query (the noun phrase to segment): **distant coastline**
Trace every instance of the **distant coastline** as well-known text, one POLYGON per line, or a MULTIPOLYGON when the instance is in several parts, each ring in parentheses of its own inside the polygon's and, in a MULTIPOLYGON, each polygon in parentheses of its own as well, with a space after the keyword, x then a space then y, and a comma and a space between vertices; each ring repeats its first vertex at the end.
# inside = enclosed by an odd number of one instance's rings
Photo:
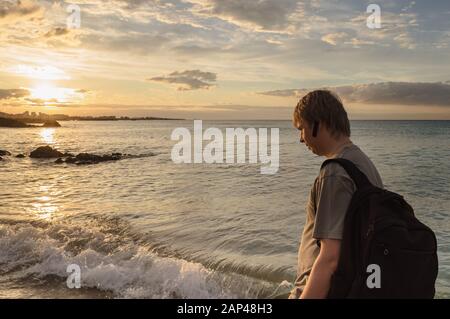
MULTIPOLYGON (((71 116, 63 114, 47 114, 40 112, 32 112, 26 111, 22 113, 14 114, 0 112, 0 127, 36 127, 36 125, 26 125, 29 124, 44 124, 47 122, 47 127, 51 127, 53 122, 60 121, 140 121, 163 120, 171 121, 172 120, 194 120, 191 118, 177 118, 155 117, 150 116, 142 117, 135 117, 123 116, 119 117, 115 116, 71 116)), ((351 122, 368 121, 370 122, 375 121, 383 122, 387 121, 394 122, 409 122, 413 121, 418 122, 445 122, 450 121, 450 119, 391 119, 369 118, 365 119, 358 118, 354 119, 350 119, 351 122)), ((245 122, 255 122, 278 121, 292 122, 290 118, 276 119, 277 118, 267 119, 244 119, 224 118, 216 119, 208 118, 203 120, 207 121, 226 122, 230 121, 245 122)))
MULTIPOLYGON (((124 116, 120 117, 114 116, 71 116, 63 114, 52 114, 52 115, 39 112, 39 113, 27 111, 19 114, 12 114, 0 112, 0 119, 3 119, 3 122, 17 122, 26 124, 27 123, 46 123, 60 121, 120 121, 155 120, 182 120, 184 119, 175 118, 153 117, 148 116, 144 117, 132 117, 124 116)), ((27 125, 23 126, 14 126, 17 127, 27 127, 27 125)))

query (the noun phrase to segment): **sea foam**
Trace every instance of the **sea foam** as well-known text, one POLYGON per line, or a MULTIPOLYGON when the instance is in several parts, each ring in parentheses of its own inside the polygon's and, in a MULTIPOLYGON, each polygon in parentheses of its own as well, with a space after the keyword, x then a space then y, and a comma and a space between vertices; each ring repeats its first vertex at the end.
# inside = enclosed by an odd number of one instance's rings
POLYGON ((200 264, 170 257, 160 257, 145 247, 131 241, 120 238, 113 234, 104 233, 101 227, 94 228, 75 224, 65 225, 61 223, 53 224, 46 224, 19 223, 0 226, 0 272, 6 274, 14 272, 24 280, 28 278, 45 278, 49 276, 59 277, 63 286, 67 277, 67 266, 71 264, 79 264, 81 271, 81 288, 95 288, 100 290, 112 292, 115 297, 124 298, 233 298, 238 296, 229 289, 223 288, 214 271, 206 268, 200 264))

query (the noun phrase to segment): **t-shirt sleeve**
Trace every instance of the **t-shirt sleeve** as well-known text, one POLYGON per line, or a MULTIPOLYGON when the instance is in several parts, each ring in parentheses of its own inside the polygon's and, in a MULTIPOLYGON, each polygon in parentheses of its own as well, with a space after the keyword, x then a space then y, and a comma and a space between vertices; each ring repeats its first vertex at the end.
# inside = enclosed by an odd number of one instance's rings
POLYGON ((343 236, 344 224, 346 213, 350 203, 354 190, 354 184, 350 178, 342 175, 329 175, 318 180, 317 188, 316 207, 316 213, 313 234, 313 238, 318 239, 338 239, 342 240, 343 236))

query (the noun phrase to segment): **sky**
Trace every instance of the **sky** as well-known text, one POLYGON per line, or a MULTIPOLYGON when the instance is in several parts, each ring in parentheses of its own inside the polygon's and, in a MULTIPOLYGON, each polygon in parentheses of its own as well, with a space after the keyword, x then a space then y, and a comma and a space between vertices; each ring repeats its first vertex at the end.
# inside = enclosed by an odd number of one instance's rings
POLYGON ((324 88, 334 91, 341 97, 351 119, 450 119, 450 0, 425 1, 347 0, 129 0, 82 0, 64 1, 0 0, 0 112, 19 113, 24 111, 74 115, 156 116, 195 119, 289 119, 298 100, 310 90, 324 88), (369 4, 377 4, 377 8, 368 11, 369 4))

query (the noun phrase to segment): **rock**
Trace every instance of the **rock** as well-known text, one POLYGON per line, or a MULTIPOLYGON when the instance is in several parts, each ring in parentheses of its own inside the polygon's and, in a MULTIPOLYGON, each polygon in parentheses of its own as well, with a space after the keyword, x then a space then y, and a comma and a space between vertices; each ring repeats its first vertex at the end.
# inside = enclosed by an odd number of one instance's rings
POLYGON ((61 127, 61 125, 55 120, 49 120, 45 121, 42 127, 61 127))
POLYGON ((33 158, 54 158, 63 157, 64 154, 60 152, 55 149, 53 149, 49 146, 41 146, 43 147, 38 147, 38 148, 30 153, 30 157, 33 158))
POLYGON ((77 160, 76 165, 86 165, 97 164, 100 162, 98 161, 78 161, 77 160))
POLYGON ((21 154, 19 154, 15 156, 17 157, 15 158, 25 158, 25 155, 21 154))
MULTIPOLYGON (((116 153, 101 155, 94 154, 88 153, 80 153, 75 156, 72 154, 67 152, 63 153, 51 148, 50 146, 44 146, 38 148, 30 153, 30 157, 35 158, 59 158, 53 163, 59 164, 63 163, 81 165, 99 164, 100 162, 113 161, 119 160, 126 157, 128 155, 120 153, 116 153)), ((25 157, 24 155, 20 154, 15 157, 25 157)))
POLYGON ((12 154, 9 152, 4 150, 0 150, 0 156, 9 156, 12 154))
POLYGON ((96 162, 102 161, 102 156, 97 155, 88 153, 81 153, 76 156, 76 159, 79 161, 91 162, 90 161, 94 162, 98 161, 96 162))
POLYGON ((25 124, 25 123, 18 120, 7 118, 0 118, 0 127, 7 127, 16 128, 29 127, 29 125, 25 124))
POLYGON ((121 159, 121 156, 120 155, 116 155, 112 154, 110 155, 103 155, 102 157, 102 161, 112 161, 121 159))
POLYGON ((76 163, 77 159, 74 157, 68 157, 65 162, 71 164, 76 163))
MULTIPOLYGON (((10 118, 5 118, 1 117, 0 120, 0 127, 9 127, 13 128, 30 127, 38 127, 40 126, 32 125, 28 125, 24 122, 21 120, 10 118)), ((46 120, 41 127, 61 127, 61 125, 55 120, 46 120)))
MULTIPOLYGON (((81 165, 84 165, 97 164, 101 162, 120 160, 122 157, 121 153, 117 153, 102 155, 93 154, 89 153, 80 153, 74 157, 70 154, 72 156, 70 156, 66 159, 65 163, 81 165)), ((69 153, 65 153, 64 155, 68 154, 69 153)))
POLYGON ((4 158, 0 157, 0 161, 4 160, 2 159, 4 158))

